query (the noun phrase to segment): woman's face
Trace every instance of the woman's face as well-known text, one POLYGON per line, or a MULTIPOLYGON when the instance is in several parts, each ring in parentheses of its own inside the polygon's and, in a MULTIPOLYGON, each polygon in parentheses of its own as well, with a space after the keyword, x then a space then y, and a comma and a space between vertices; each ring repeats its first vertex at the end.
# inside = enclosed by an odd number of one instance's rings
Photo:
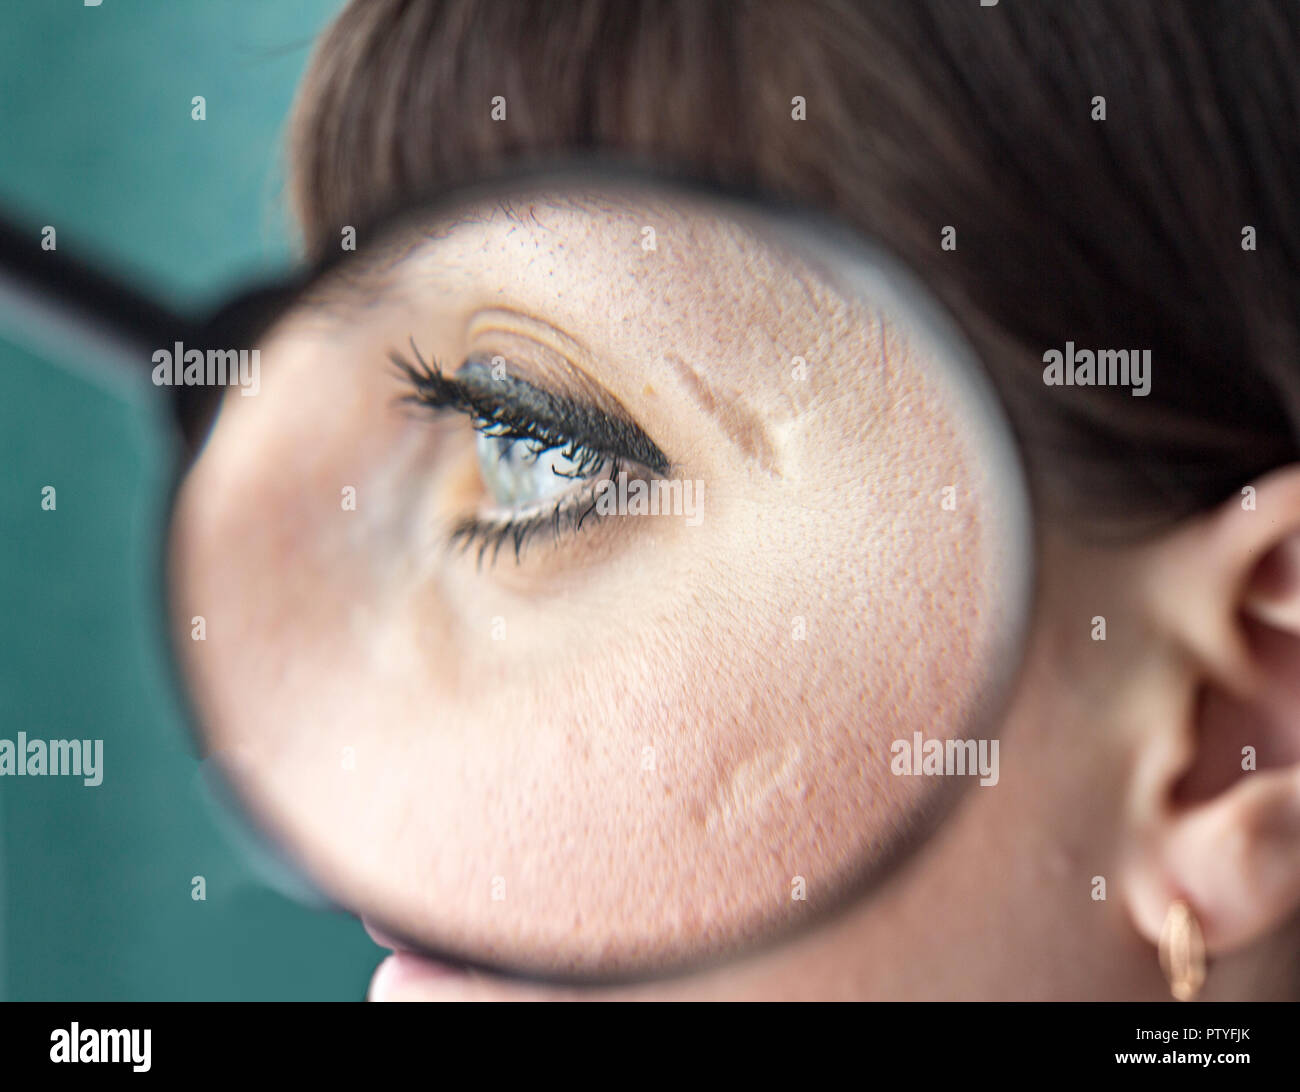
POLYGON ((962 778, 899 775, 896 743, 992 734, 975 720, 1009 669, 1024 591, 1017 492, 998 460, 1002 438, 960 376, 880 301, 858 296, 837 269, 699 201, 622 195, 519 198, 443 215, 380 245, 369 241, 260 345, 261 387, 254 398, 232 391, 178 501, 172 568, 180 639, 210 747, 232 769, 246 798, 338 897, 390 930, 467 958, 560 973, 619 973, 726 953, 827 908, 925 830, 954 791, 996 791, 997 769, 962 778))

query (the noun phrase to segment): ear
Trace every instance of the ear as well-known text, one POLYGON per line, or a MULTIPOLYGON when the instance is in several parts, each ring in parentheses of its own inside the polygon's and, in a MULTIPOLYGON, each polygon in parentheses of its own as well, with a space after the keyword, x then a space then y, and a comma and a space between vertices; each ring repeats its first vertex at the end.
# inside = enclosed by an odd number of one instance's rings
POLYGON ((1300 467, 1292 466, 1267 476, 1208 515, 1188 522, 1153 550, 1144 596, 1157 629, 1171 640, 1180 692, 1167 721, 1140 732, 1129 816, 1131 856, 1124 870, 1124 892, 1136 928, 1155 945, 1172 901, 1185 899, 1199 920, 1209 956, 1250 944, 1284 925, 1300 907, 1300 467))

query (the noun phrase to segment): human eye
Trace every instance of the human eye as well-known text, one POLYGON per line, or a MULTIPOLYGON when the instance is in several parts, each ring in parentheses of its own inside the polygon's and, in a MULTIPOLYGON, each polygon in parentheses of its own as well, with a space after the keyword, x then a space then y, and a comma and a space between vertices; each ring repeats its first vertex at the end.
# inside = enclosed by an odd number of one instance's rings
POLYGON ((667 458, 635 423, 524 380, 502 365, 503 358, 470 357, 451 375, 435 359, 427 361, 411 339, 411 357, 393 350, 389 355, 408 388, 401 400, 437 414, 458 413, 470 420, 484 499, 478 509, 455 520, 449 536, 451 544, 477 551, 478 562, 497 559, 503 545, 510 543, 518 563, 527 544, 542 534, 555 541, 603 515, 599 493, 624 475, 631 477, 663 476, 670 470, 667 458))

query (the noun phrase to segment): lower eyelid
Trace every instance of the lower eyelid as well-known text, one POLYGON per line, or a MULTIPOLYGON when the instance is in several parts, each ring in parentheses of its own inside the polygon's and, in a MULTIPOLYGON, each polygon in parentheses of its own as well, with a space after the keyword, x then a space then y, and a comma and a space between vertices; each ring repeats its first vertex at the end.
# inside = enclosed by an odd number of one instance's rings
POLYGON ((522 503, 512 508, 498 506, 485 511, 484 515, 504 519, 512 517, 525 520, 543 512, 548 513, 558 504, 562 504, 581 493, 594 487, 600 480, 611 476, 616 477, 618 472, 626 469, 626 464, 619 460, 611 458, 596 472, 577 478, 566 478, 556 474, 556 480, 566 482, 568 487, 529 503, 522 503))
POLYGON ((510 548, 519 563, 526 546, 530 546, 539 535, 546 534, 551 544, 557 544, 569 534, 575 535, 603 517, 596 511, 593 494, 598 478, 591 478, 578 485, 570 492, 546 500, 531 510, 517 510, 494 513, 490 511, 462 519, 451 531, 448 543, 476 553, 479 566, 488 557, 494 564, 503 548, 510 548))
POLYGON ((481 423, 457 407, 447 406, 444 419, 457 418, 468 427, 463 434, 474 442, 462 449, 465 465, 447 478, 437 507, 448 545, 474 555, 480 568, 485 559, 495 563, 503 550, 521 562, 523 553, 543 537, 548 545, 563 544, 607 517, 596 510, 594 489, 601 479, 617 480, 621 471, 630 479, 663 476, 636 461, 590 449, 603 463, 591 473, 571 480, 571 487, 513 507, 491 504, 493 490, 484 475, 476 440, 485 433, 481 423))

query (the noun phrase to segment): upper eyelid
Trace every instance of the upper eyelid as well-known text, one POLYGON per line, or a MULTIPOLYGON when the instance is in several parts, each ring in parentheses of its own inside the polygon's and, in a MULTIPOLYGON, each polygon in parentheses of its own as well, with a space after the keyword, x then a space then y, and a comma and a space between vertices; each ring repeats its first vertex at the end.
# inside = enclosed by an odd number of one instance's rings
POLYGON ((540 431, 609 456, 636 462, 652 472, 665 476, 671 467, 668 459, 640 428, 631 422, 615 418, 592 406, 532 384, 509 372, 501 379, 493 375, 492 360, 500 357, 473 353, 451 377, 436 362, 428 364, 411 339, 411 347, 419 366, 413 366, 394 351, 389 356, 417 387, 416 401, 445 405, 485 421, 517 422, 528 421, 542 427, 540 431))

